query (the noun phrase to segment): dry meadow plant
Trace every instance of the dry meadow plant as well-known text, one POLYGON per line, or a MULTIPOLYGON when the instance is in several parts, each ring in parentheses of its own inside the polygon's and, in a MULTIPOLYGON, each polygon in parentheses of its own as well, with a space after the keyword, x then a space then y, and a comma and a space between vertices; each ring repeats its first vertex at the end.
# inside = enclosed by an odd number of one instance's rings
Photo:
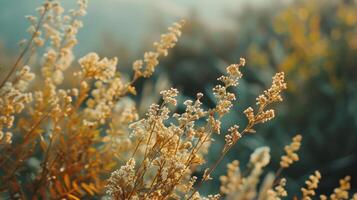
MULTIPOLYGON (((219 83, 212 90, 217 102, 215 107, 205 110, 202 105, 203 93, 198 93, 196 99, 184 101, 185 111, 181 113, 174 112, 179 91, 174 88, 161 91, 162 99, 161 103, 151 105, 144 117, 140 119, 135 105, 129 96, 136 94, 135 84, 138 79, 152 76, 161 58, 167 56, 168 50, 174 47, 181 33, 183 22, 174 23, 154 46, 154 50, 145 53, 143 58, 134 62, 132 79, 126 80, 117 69, 118 58, 102 58, 95 53, 90 53, 77 60, 79 67, 74 64, 76 60, 73 54, 73 48, 77 43, 76 34, 83 25, 80 18, 86 14, 87 0, 78 0, 78 6, 76 10, 65 11, 58 0, 47 0, 37 9, 40 17, 26 16, 31 24, 29 29, 30 39, 21 43, 21 51, 13 66, 9 66, 0 83, 0 197, 12 199, 83 199, 105 197, 113 199, 240 199, 244 200, 257 199, 279 200, 289 195, 284 188, 287 183, 286 179, 280 177, 283 171, 299 159, 297 152, 300 148, 302 137, 298 135, 294 137, 292 143, 284 148, 286 154, 281 157, 280 168, 275 175, 270 174, 259 184, 263 169, 270 161, 270 150, 267 146, 256 149, 249 159, 248 172, 241 174, 238 160, 228 164, 227 175, 220 177, 221 183, 220 194, 213 194, 206 197, 200 195, 199 190, 204 183, 212 179, 211 174, 234 145, 244 136, 255 133, 255 126, 273 119, 276 113, 270 105, 282 101, 281 93, 287 88, 283 72, 273 75, 271 87, 256 99, 256 108, 248 107, 244 112, 249 123, 243 128, 235 125, 225 131, 220 128, 223 118, 232 108, 237 96, 229 91, 231 87, 237 87, 242 74, 240 70, 246 63, 242 57, 239 63, 230 65, 226 68, 226 74, 218 78, 219 83), (203 177, 194 177, 193 173, 204 165, 206 155, 215 134, 225 138, 225 144, 220 153, 219 159, 204 171, 203 177), (42 47, 45 53, 40 57, 41 61, 31 67, 29 61, 35 54, 42 47), (76 80, 72 86, 63 83, 70 79, 76 80), (67 70, 74 72, 68 77, 67 70), (41 73, 34 73, 38 68, 41 73)), ((301 199, 312 199, 316 192, 321 175, 317 170, 306 182, 306 187, 302 188, 301 199)), ((350 177, 346 176, 329 197, 321 195, 320 199, 349 199, 350 177)), ((298 195, 292 195, 296 200, 298 195)))

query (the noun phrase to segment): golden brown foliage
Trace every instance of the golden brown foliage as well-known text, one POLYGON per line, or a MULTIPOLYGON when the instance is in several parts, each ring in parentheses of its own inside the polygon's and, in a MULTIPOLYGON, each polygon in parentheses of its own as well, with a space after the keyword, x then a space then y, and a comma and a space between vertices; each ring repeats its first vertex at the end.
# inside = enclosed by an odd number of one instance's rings
MULTIPOLYGON (((257 97, 257 108, 248 107, 244 112, 249 123, 241 130, 238 125, 232 126, 224 135, 225 143, 216 162, 204 171, 203 177, 199 179, 192 175, 194 171, 205 163, 205 156, 213 140, 211 135, 221 133, 222 118, 232 109, 236 99, 235 94, 229 91, 231 87, 238 87, 238 80, 243 77, 240 69, 246 64, 243 58, 236 64, 229 65, 226 69, 226 74, 218 78, 219 84, 213 87, 212 92, 216 100, 216 107, 204 109, 201 101, 204 95, 198 92, 196 99, 184 101, 185 111, 177 114, 174 109, 178 104, 176 98, 179 94, 178 90, 173 88, 159 92, 163 99, 160 104, 152 104, 144 117, 139 118, 136 107, 129 95, 136 95, 135 82, 140 78, 149 78, 154 72, 160 58, 168 54, 168 50, 174 47, 181 33, 183 22, 174 23, 167 33, 162 35, 160 41, 154 43, 154 50, 145 53, 144 58, 133 63, 133 77, 128 81, 117 70, 118 58, 100 58, 96 53, 92 52, 77 60, 79 67, 75 67, 72 49, 77 43, 76 34, 83 25, 79 18, 86 14, 87 0, 78 0, 78 9, 66 12, 57 1, 48 1, 38 8, 40 18, 28 16, 31 25, 28 31, 31 35, 30 40, 25 42, 21 52, 0 83, 0 195, 14 199, 76 199, 102 196, 106 194, 113 199, 218 199, 224 196, 230 199, 279 199, 288 195, 284 188, 287 180, 278 178, 283 169, 288 167, 299 158, 296 152, 300 147, 301 135, 294 137, 292 143, 285 147, 286 155, 282 156, 281 167, 275 175, 267 176, 259 192, 257 190, 264 167, 270 163, 270 149, 266 147, 257 148, 251 156, 249 163, 249 172, 244 176, 240 173, 238 160, 228 165, 228 174, 220 178, 222 183, 220 194, 201 196, 198 191, 205 182, 212 179, 211 174, 229 151, 242 137, 249 133, 255 133, 254 127, 258 124, 267 122, 275 117, 275 110, 269 107, 274 103, 282 101, 281 93, 287 88, 283 71, 273 75, 271 87, 257 97), (35 51, 43 46, 47 47, 39 63, 29 66, 29 61, 35 51), (63 83, 74 77, 76 81, 70 86, 63 83), (69 77, 63 75, 69 68, 74 73, 69 77), (41 73, 36 75, 30 69, 40 68, 41 73), (34 85, 29 83, 35 79, 34 85)), ((332 199, 348 198, 350 177, 346 177, 330 197, 332 199)), ((307 189, 303 188, 303 200, 314 196, 320 174, 316 173, 307 183, 307 189)))

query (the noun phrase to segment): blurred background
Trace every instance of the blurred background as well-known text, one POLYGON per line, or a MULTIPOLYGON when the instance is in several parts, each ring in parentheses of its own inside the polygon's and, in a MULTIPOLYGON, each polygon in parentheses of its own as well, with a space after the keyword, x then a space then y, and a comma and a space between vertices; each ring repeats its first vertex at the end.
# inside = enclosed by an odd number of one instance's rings
MULTIPOLYGON (((236 159, 240 160, 243 169, 253 150, 261 146, 271 146, 272 162, 266 171, 275 171, 279 166, 280 157, 284 152, 283 147, 290 142, 292 136, 298 133, 303 134, 303 144, 299 154, 301 160, 283 173, 288 179, 288 191, 296 193, 303 184, 308 175, 318 168, 322 174, 320 192, 329 194, 338 184, 338 180, 346 175, 352 175, 352 191, 357 192, 357 1, 349 0, 248 0, 204 0, 200 1, 184 0, 103 0, 89 2, 88 14, 83 20, 85 25, 78 35, 79 43, 75 50, 77 58, 93 51, 108 57, 119 56, 119 70, 130 73, 131 63, 146 51, 151 49, 152 42, 157 40, 170 24, 181 19, 186 19, 187 23, 177 47, 162 61, 153 78, 137 83, 143 95, 136 97, 142 114, 149 104, 157 100, 158 90, 172 86, 177 87, 181 92, 180 100, 194 97, 196 93, 201 91, 206 94, 204 101, 206 107, 212 107, 215 103, 211 93, 211 88, 229 63, 238 63, 241 56, 247 59, 247 65, 243 70, 244 76, 239 87, 234 91, 238 96, 238 102, 230 114, 224 118, 223 130, 237 123, 243 126, 246 122, 242 110, 255 103, 255 97, 270 85, 272 75, 278 71, 284 71, 287 77, 288 87, 284 102, 277 107, 277 117, 272 121, 257 128, 257 134, 251 135, 241 140, 225 159, 213 175, 217 177, 226 171, 225 163, 236 159)), ((14 62, 14 58, 18 53, 18 40, 28 37, 25 31, 29 25, 23 15, 35 14, 35 8, 41 4, 40 0, 27 1, 23 0, 0 0, 0 67, 4 68, 14 62)), ((216 160, 223 145, 222 134, 211 147, 208 159, 208 165, 216 160)), ((218 193, 218 178, 205 185, 202 193, 218 193)), ((70 7, 73 1, 62 1, 70 7)))

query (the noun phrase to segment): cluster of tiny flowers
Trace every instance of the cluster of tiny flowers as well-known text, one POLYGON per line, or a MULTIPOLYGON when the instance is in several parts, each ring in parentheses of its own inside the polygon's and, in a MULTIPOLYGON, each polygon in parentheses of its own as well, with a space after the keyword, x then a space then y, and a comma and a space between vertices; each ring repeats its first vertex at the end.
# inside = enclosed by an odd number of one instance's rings
POLYGON ((227 199, 242 200, 264 199, 273 200, 280 200, 288 195, 286 189, 285 191, 286 182, 285 178, 278 179, 278 175, 267 174, 263 182, 259 185, 260 177, 263 172, 264 167, 269 164, 270 160, 270 149, 267 147, 260 147, 255 150, 250 156, 250 160, 247 167, 249 169, 249 173, 244 173, 244 175, 240 172, 239 165, 239 161, 234 161, 227 165, 227 175, 220 177, 221 185, 220 190, 221 194, 225 195, 227 199), (260 185, 260 188, 256 188, 259 186, 260 185))
POLYGON ((0 130, 0 144, 11 144, 12 142, 12 136, 13 136, 11 132, 8 132, 4 133, 4 132, 0 130))
POLYGON ((115 198, 116 199, 124 199, 129 198, 126 196, 134 186, 135 170, 135 161, 132 157, 126 164, 126 165, 121 166, 120 169, 117 170, 113 172, 108 180, 107 189, 107 194, 115 198))
POLYGON ((233 86, 237 86, 238 84, 238 80, 242 77, 242 73, 240 72, 240 68, 244 66, 245 66, 246 62, 244 58, 240 58, 240 63, 238 64, 233 64, 229 65, 226 69, 228 76, 222 76, 218 78, 218 80, 224 83, 226 87, 233 86))
POLYGON ((281 157, 280 166, 283 168, 287 168, 294 162, 298 161, 299 159, 299 157, 297 153, 296 152, 300 149, 302 137, 301 135, 297 135, 292 139, 292 143, 284 147, 284 148, 286 155, 285 155, 281 157))
POLYGON ((16 72, 15 76, 16 78, 14 82, 13 83, 14 88, 18 89, 19 91, 24 92, 28 87, 30 82, 35 78, 35 74, 31 72, 30 67, 27 65, 25 65, 20 71, 16 72))
POLYGON ((64 13, 64 9, 63 9, 58 1, 53 1, 52 3, 54 8, 49 11, 44 21, 43 28, 45 32, 45 37, 50 41, 51 47, 47 50, 45 54, 42 68, 42 72, 43 76, 50 80, 52 84, 58 85, 62 83, 64 78, 63 74, 66 69, 70 66, 74 58, 73 53, 73 48, 78 42, 76 38, 76 33, 77 35, 79 29, 83 26, 81 21, 77 18, 86 14, 85 10, 87 7, 87 0, 77 0, 78 7, 79 6, 77 10, 71 10, 68 15, 64 13))
MULTIPOLYGON (((58 10, 63 9, 57 2, 51 1, 46 0, 41 6, 37 8, 38 13, 40 14, 40 18, 36 17, 37 16, 29 15, 25 16, 25 17, 30 23, 31 24, 27 31, 31 36, 31 45, 33 42, 34 46, 32 46, 32 51, 34 51, 36 47, 40 47, 44 45, 45 41, 45 40, 42 36, 42 32, 43 31, 39 30, 41 24, 46 20, 47 16, 44 16, 48 13, 53 10, 58 10)), ((24 39, 19 43, 20 47, 24 47, 26 43, 30 42, 25 39, 24 39)))
POLYGON ((275 113, 273 109, 265 110, 265 109, 269 104, 282 101, 282 99, 281 92, 286 89, 287 89, 287 86, 284 79, 284 74, 285 73, 282 72, 275 74, 273 78, 272 85, 269 89, 264 91, 264 94, 258 96, 257 99, 257 105, 259 106, 258 110, 256 114, 254 113, 254 109, 250 107, 247 108, 244 112, 249 122, 249 125, 252 126, 259 123, 264 123, 274 118, 275 117, 275 113))
POLYGON ((263 168, 270 162, 270 149, 267 147, 262 147, 258 148, 251 154, 250 159, 248 166, 252 168, 249 174, 245 177, 243 177, 238 189, 239 190, 232 194, 238 196, 242 199, 253 199, 257 194, 256 188, 259 182, 259 178, 263 172, 263 168))
MULTIPOLYGON (((36 27, 38 23, 38 19, 36 16, 28 15, 30 16, 25 16, 28 21, 29 21, 31 25, 27 30, 28 33, 33 36, 33 42, 35 45, 35 46, 39 47, 44 45, 44 41, 42 37, 41 38, 42 33, 41 31, 36 29, 36 27)), ((19 43, 20 47, 23 47, 28 41, 25 39, 24 39, 19 43)), ((44 5, 47 9, 51 9, 51 5, 53 4, 46 4, 48 5, 44 5)))
POLYGON ((249 122, 249 124, 253 124, 264 123, 274 118, 275 117, 275 113, 273 109, 270 109, 266 111, 262 111, 257 115, 254 114, 254 109, 250 107, 248 107, 244 112, 249 122))
MULTIPOLYGON (((330 195, 330 199, 333 200, 348 200, 349 198, 349 190, 351 189, 351 185, 350 184, 351 178, 350 176, 346 176, 346 177, 340 180, 340 186, 334 189, 333 193, 330 195)), ((327 200, 327 197, 324 195, 320 195, 320 199, 323 200, 327 200)), ((352 197, 355 198, 355 195, 352 197)))
POLYGON ((171 104, 175 106, 177 105, 177 102, 175 98, 178 94, 178 90, 174 88, 170 88, 172 89, 162 91, 161 90, 160 95, 162 95, 163 99, 166 104, 171 104))
POLYGON ((114 78, 107 84, 101 81, 95 81, 95 88, 91 91, 92 97, 86 101, 87 106, 84 111, 87 115, 83 121, 87 126, 97 125, 99 121, 103 125, 108 117, 109 117, 115 102, 115 97, 119 96, 123 92, 124 88, 123 84, 119 78, 114 78))
POLYGON ((172 116, 178 120, 180 126, 189 125, 187 126, 193 128, 194 122, 194 121, 199 119, 207 115, 207 111, 206 111, 201 108, 202 104, 202 103, 200 100, 203 96, 202 92, 197 94, 197 98, 195 101, 189 100, 187 100, 183 103, 186 107, 185 112, 181 114, 178 114, 176 113, 172 116))
POLYGON ((273 79, 271 88, 268 89, 263 92, 265 93, 257 97, 257 105, 263 106, 269 104, 273 102, 279 102, 283 100, 281 96, 281 92, 286 89, 287 89, 287 86, 285 82, 284 72, 279 72, 274 75, 272 79, 273 79))
POLYGON ((117 62, 117 58, 110 59, 106 58, 100 59, 98 55, 95 53, 90 53, 85 56, 80 59, 79 58, 79 63, 82 69, 83 74, 83 78, 92 78, 106 82, 112 78, 115 75, 117 62))
POLYGON ((110 151, 116 154, 119 152, 126 152, 130 151, 133 147, 133 143, 128 134, 128 125, 137 120, 138 120, 138 114, 134 102, 128 98, 124 98, 117 103, 114 107, 110 123, 109 124, 109 129, 106 130, 107 136, 103 137, 103 140, 106 144, 106 148, 110 151))
POLYGON ((0 88, 0 132, 5 128, 11 128, 15 119, 15 115, 19 113, 24 110, 26 104, 30 103, 32 100, 32 93, 26 91, 27 88, 30 82, 34 79, 35 75, 30 72, 29 66, 24 66, 21 70, 16 73, 14 82, 6 82, 3 87, 0 88))
POLYGON ((136 78, 143 77, 150 77, 153 73, 155 71, 155 67, 159 64, 159 60, 158 60, 160 56, 167 56, 168 52, 169 49, 173 48, 176 44, 181 33, 182 26, 184 25, 184 21, 180 21, 182 22, 175 23, 170 27, 168 28, 169 32, 161 36, 161 41, 157 42, 154 43, 155 51, 151 51, 147 52, 144 53, 144 60, 138 60, 133 63, 133 69, 135 73, 134 77, 136 78))
POLYGON ((286 186, 286 180, 287 179, 283 178, 279 181, 279 184, 273 189, 269 189, 267 192, 267 200, 281 200, 282 198, 287 196, 287 193, 284 187, 286 186))
POLYGON ((192 195, 191 199, 194 200, 217 200, 221 199, 221 195, 220 194, 210 195, 209 195, 206 197, 200 195, 199 192, 196 192, 192 195))
POLYGON ((225 141, 227 146, 231 146, 237 142, 242 136, 240 132, 239 131, 239 126, 237 125, 233 125, 235 126, 230 127, 228 130, 230 134, 225 135, 225 141))
POLYGON ((302 199, 305 200, 312 200, 312 197, 315 196, 316 192, 314 191, 318 188, 319 180, 321 179, 321 175, 319 171, 315 171, 315 173, 314 174, 309 176, 309 180, 306 181, 306 188, 301 188, 302 194, 302 199))
POLYGON ((220 117, 229 112, 233 105, 232 103, 236 98, 234 94, 227 91, 228 88, 232 86, 236 86, 238 85, 238 81, 242 76, 241 72, 239 71, 241 66, 242 68, 245 64, 245 61, 242 57, 239 64, 233 64, 229 66, 226 68, 227 74, 218 78, 218 80, 225 84, 223 85, 216 85, 213 89, 213 94, 214 94, 217 101, 216 110, 220 117))
POLYGON ((237 160, 235 160, 228 164, 227 165, 227 175, 221 176, 220 177, 221 186, 220 187, 220 192, 223 194, 227 195, 234 192, 238 190, 241 183, 241 174, 239 166, 239 161, 237 160))
POLYGON ((334 192, 331 196, 330 194, 330 199, 333 200, 348 199, 349 194, 348 193, 348 192, 351 188, 350 182, 351 178, 350 176, 346 176, 346 177, 340 180, 340 187, 339 187, 335 189, 334 188, 334 192))

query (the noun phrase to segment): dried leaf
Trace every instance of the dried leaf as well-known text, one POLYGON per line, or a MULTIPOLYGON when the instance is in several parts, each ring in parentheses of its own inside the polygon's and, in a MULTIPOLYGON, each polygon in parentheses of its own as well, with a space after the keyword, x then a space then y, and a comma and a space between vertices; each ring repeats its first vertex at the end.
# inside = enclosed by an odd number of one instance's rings
POLYGON ((81 183, 81 187, 89 194, 92 196, 94 196, 95 193, 93 191, 89 185, 85 183, 81 183))
POLYGON ((68 189, 72 188, 71 187, 71 182, 68 174, 65 174, 64 177, 64 181, 65 185, 67 188, 68 189))
POLYGON ((75 196, 76 195, 68 194, 67 193, 67 197, 70 199, 76 200, 80 200, 80 198, 75 196))

